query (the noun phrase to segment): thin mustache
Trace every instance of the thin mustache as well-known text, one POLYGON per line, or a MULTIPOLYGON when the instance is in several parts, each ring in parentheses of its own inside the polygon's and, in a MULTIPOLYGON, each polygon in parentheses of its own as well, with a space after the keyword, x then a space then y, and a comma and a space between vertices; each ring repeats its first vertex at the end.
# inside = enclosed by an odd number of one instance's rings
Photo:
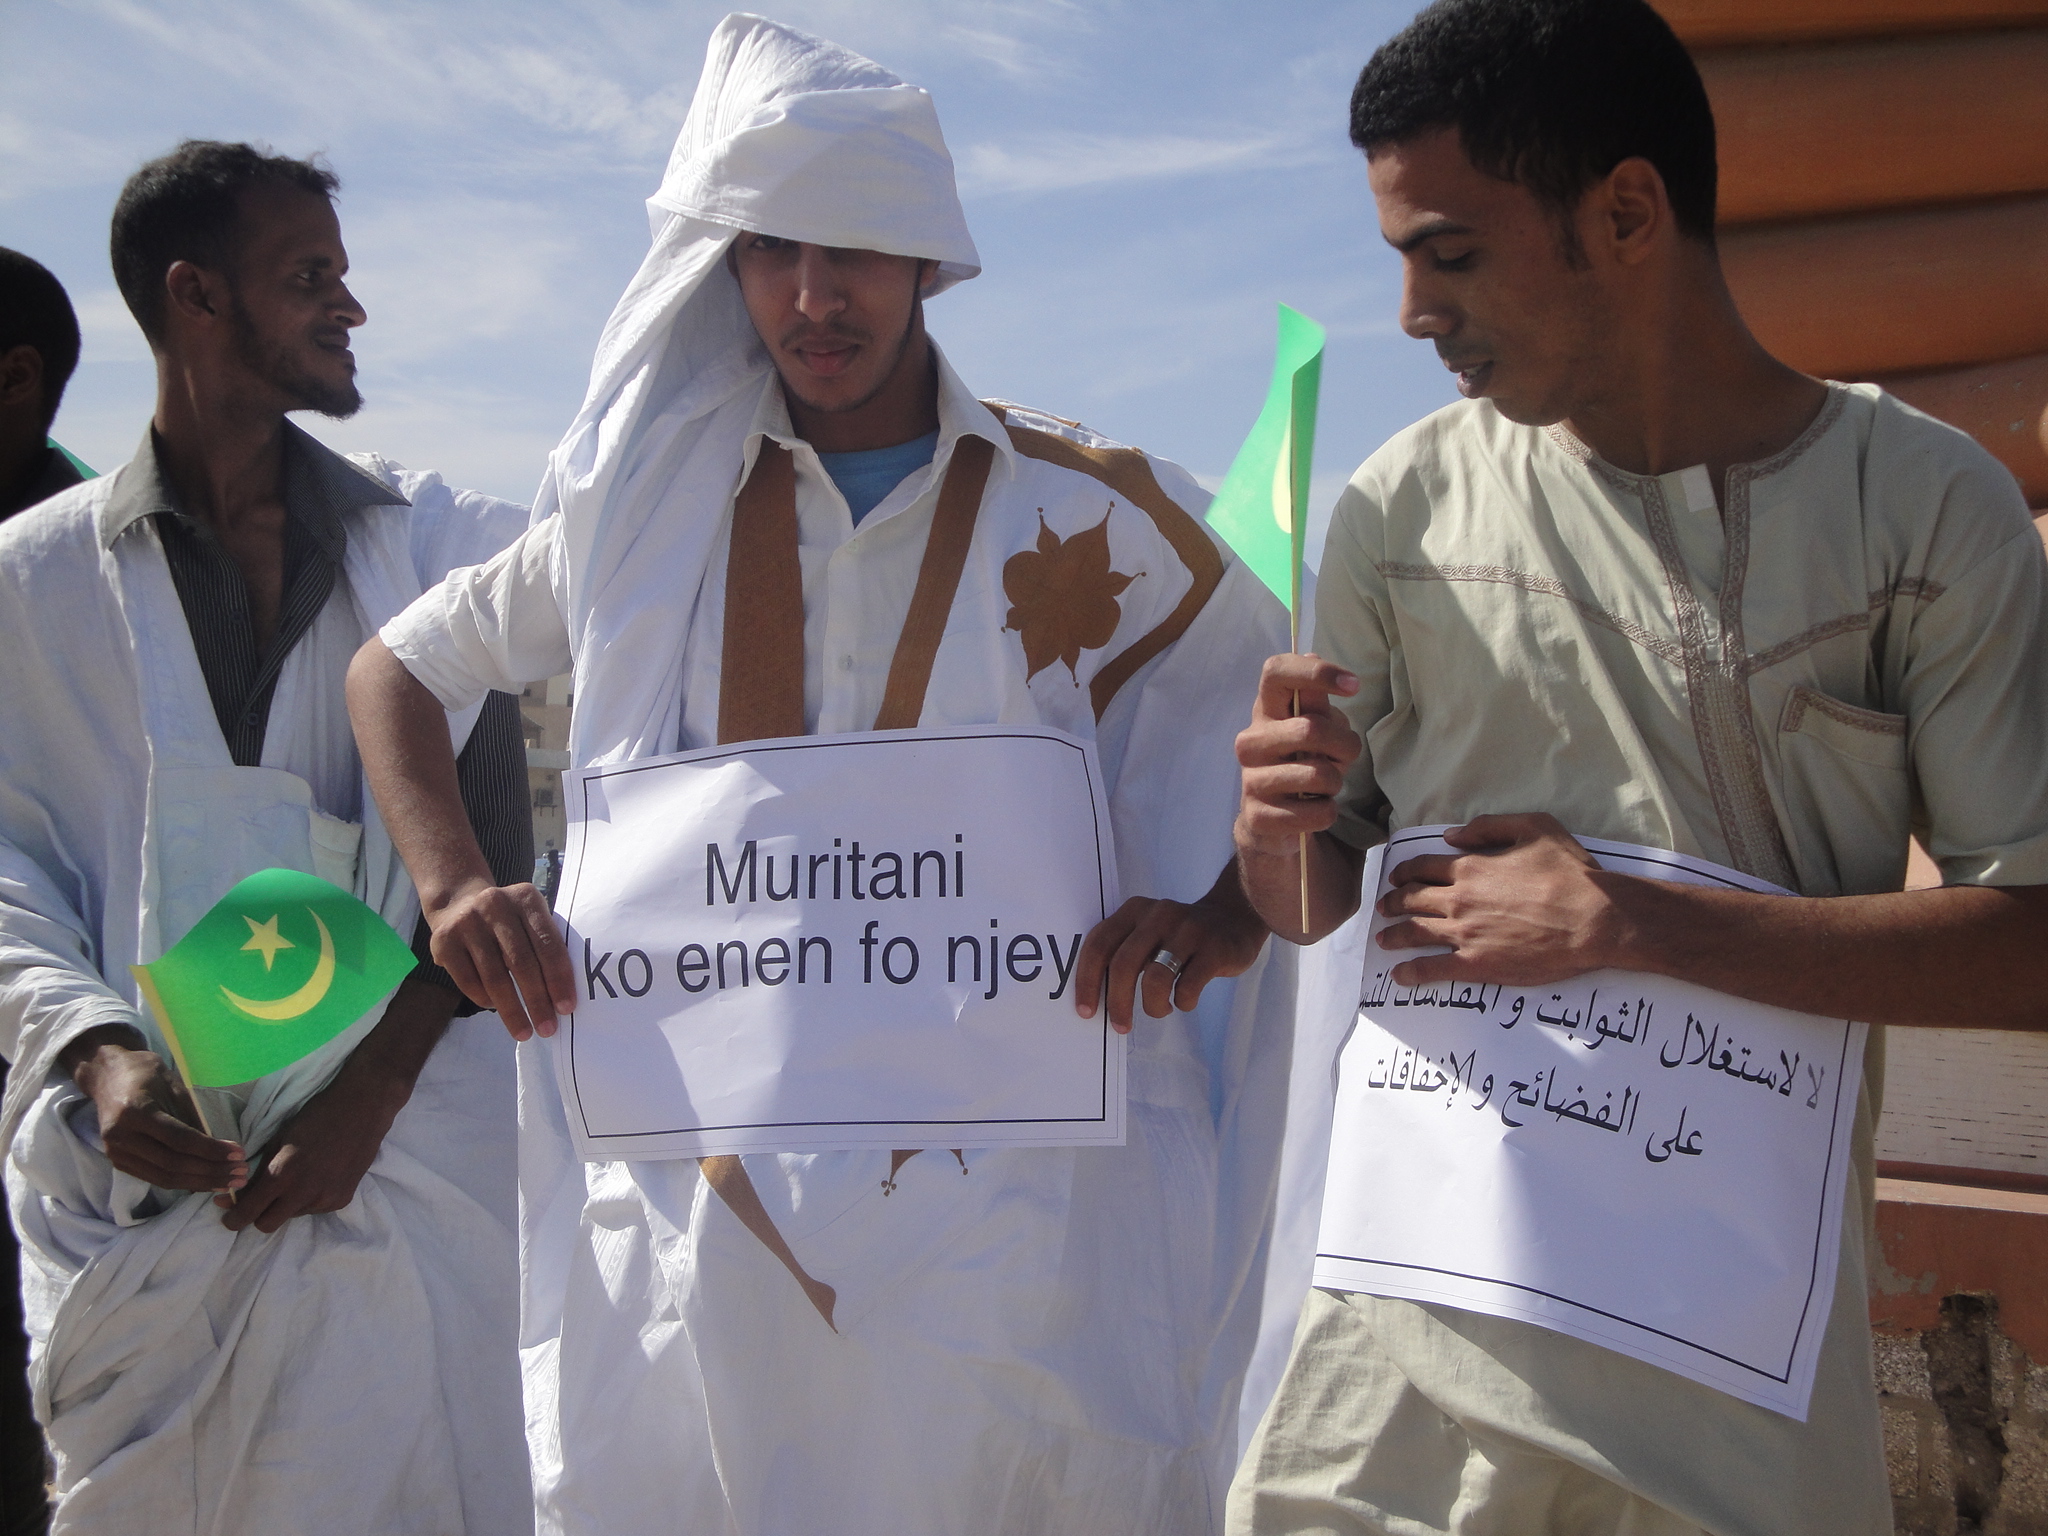
POLYGON ((792 349, 804 343, 835 342, 851 345, 865 345, 872 339, 866 332, 847 329, 804 327, 784 335, 780 344, 785 349, 792 349))

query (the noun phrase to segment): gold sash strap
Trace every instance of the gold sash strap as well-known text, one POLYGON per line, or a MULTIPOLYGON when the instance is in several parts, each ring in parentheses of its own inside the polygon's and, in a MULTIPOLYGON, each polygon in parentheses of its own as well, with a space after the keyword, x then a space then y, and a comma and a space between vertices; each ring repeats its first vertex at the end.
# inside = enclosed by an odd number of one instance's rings
POLYGON ((796 510, 794 458, 790 450, 764 437, 753 471, 736 496, 726 572, 719 703, 720 743, 804 735, 804 612, 796 510))
POLYGON ((880 730, 913 728, 919 723, 932 669, 965 565, 993 456, 993 445, 979 437, 958 438, 939 496, 913 595, 893 658, 882 703, 872 729, 880 730))
MULTIPOLYGON (((804 735, 804 620, 793 453, 764 438, 754 469, 736 497, 726 573, 719 702, 720 743, 804 735)), ((961 578, 993 457, 993 446, 983 438, 958 438, 940 492, 908 613, 897 644, 874 729, 912 728, 918 724, 935 659, 961 578)), ((739 1156, 727 1155, 699 1159, 706 1181, 747 1229, 783 1263, 829 1326, 834 1326, 835 1289, 808 1275, 775 1225, 739 1156)), ((908 1155, 898 1152, 890 1178, 908 1155)))

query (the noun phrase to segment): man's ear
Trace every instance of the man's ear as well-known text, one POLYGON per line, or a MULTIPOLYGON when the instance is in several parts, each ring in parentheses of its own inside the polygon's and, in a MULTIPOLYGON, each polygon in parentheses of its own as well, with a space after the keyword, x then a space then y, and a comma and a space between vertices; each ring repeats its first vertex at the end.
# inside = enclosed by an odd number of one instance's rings
POLYGON ((203 326, 214 323, 230 311, 228 284, 223 274, 200 267, 189 261, 179 260, 171 265, 164 278, 169 311, 184 317, 188 322, 203 326))
POLYGON ((1646 260, 1661 238, 1675 226, 1662 173, 1646 158, 1632 157, 1622 160, 1592 194, 1597 201, 1598 236, 1621 265, 1636 265, 1646 260))
POLYGON ((0 407, 14 408, 42 402, 43 361, 39 349, 27 343, 20 343, 0 354, 0 407))
POLYGON ((930 297, 939 275, 941 263, 937 259, 924 258, 919 261, 918 297, 923 298, 930 297))

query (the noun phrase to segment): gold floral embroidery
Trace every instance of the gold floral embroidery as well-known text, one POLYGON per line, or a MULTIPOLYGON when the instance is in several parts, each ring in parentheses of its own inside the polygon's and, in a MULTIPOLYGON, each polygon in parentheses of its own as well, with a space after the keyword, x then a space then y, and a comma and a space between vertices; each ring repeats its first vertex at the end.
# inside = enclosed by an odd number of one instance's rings
POLYGON ((1041 509, 1037 549, 1018 552, 1004 564, 1003 588, 1011 603, 1004 628, 1020 632, 1027 663, 1027 680, 1057 660, 1065 663, 1078 684, 1077 665, 1082 649, 1100 649, 1110 642, 1122 617, 1117 598, 1136 577, 1111 571, 1107 527, 1114 502, 1100 523, 1063 541, 1047 526, 1041 509))

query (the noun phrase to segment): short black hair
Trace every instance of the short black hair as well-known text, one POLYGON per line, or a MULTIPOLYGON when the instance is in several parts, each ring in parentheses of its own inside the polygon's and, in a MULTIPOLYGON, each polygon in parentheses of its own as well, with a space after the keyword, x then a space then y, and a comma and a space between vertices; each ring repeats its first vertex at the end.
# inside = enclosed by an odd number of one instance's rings
POLYGON ((338 176, 315 160, 279 156, 248 144, 186 139, 171 153, 142 166, 125 184, 113 214, 110 256, 118 288, 145 335, 154 343, 162 341, 166 271, 180 259, 211 270, 231 272, 239 243, 239 204, 245 191, 266 184, 296 189, 331 199, 340 186, 338 176))
POLYGON ((48 431, 80 356, 81 337, 74 310, 60 281, 37 261, 20 252, 0 246, 0 354, 24 344, 34 347, 42 361, 43 430, 48 431))
POLYGON ((1697 66, 1665 20, 1643 0, 1437 0, 1375 53, 1359 76, 1351 102, 1351 141, 1367 153, 1440 129, 1455 128, 1471 164, 1486 173, 1523 186, 1562 216, 1575 209, 1586 191, 1628 157, 1648 159, 1662 176, 1679 230, 1711 245, 1715 223, 1717 171, 1713 115, 1697 66))

